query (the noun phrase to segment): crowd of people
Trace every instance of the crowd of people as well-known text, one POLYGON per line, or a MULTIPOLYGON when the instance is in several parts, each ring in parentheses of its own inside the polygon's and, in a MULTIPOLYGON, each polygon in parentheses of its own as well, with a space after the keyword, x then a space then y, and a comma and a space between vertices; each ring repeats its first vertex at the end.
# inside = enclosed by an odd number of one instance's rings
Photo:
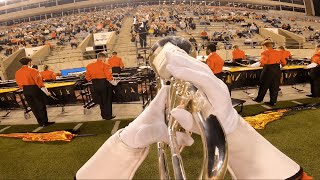
POLYGON ((127 13, 132 9, 130 8, 116 8, 118 9, 107 10, 85 13, 75 14, 66 16, 50 18, 49 19, 18 24, 12 26, 5 31, 0 32, 0 51, 7 56, 11 55, 12 53, 21 48, 26 48, 47 45, 51 46, 53 45, 64 46, 69 45, 73 48, 77 47, 78 43, 82 41, 89 33, 116 31, 118 34, 121 27, 123 19, 127 13))
POLYGON ((223 8, 209 8, 198 5, 189 5, 161 6, 139 7, 133 17, 132 36, 131 42, 140 42, 140 47, 145 47, 146 38, 149 36, 160 37, 171 35, 177 35, 178 31, 184 32, 188 35, 192 35, 196 38, 200 37, 204 40, 213 41, 219 41, 230 42, 235 39, 249 39, 259 33, 259 26, 254 23, 247 23, 244 19, 249 17, 250 13, 245 11, 237 11, 227 10, 223 8), (219 23, 220 29, 210 33, 210 27, 214 27, 215 23, 219 23), (198 27, 204 28, 201 33, 197 34, 198 27))

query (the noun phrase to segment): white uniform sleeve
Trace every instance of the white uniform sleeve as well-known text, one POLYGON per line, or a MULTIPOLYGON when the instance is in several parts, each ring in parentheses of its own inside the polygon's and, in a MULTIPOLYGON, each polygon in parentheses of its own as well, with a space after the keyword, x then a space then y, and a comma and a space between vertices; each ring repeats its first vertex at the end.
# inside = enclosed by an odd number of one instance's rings
POLYGON ((316 63, 312 63, 310 64, 305 68, 309 69, 317 67, 319 65, 316 63))
POLYGON ((114 80, 109 81, 113 86, 117 86, 118 82, 119 81, 117 81, 113 79, 114 80))
POLYGON ((241 118, 238 127, 232 133, 227 135, 229 150, 229 167, 232 173, 231 173, 234 179, 286 179, 291 177, 297 174, 300 170, 300 166, 280 151, 264 138, 246 122, 241 118))
POLYGON ((249 66, 255 68, 262 66, 261 65, 261 63, 259 62, 257 62, 249 66))
POLYGON ((79 169, 76 175, 76 179, 79 180, 84 179, 82 180, 105 179, 132 179, 136 171, 148 154, 150 148, 132 148, 123 143, 119 135, 122 130, 120 130, 109 138, 90 159, 79 169))

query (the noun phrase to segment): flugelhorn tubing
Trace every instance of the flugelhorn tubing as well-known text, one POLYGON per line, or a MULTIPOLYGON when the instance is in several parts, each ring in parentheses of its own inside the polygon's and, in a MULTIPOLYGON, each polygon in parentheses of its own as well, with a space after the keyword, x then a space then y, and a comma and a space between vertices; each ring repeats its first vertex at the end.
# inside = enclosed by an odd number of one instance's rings
POLYGON ((167 162, 166 153, 165 155, 164 149, 166 144, 165 144, 162 142, 158 142, 157 144, 158 154, 159 170, 160 179, 164 179, 166 180, 170 179, 169 174, 169 170, 168 166, 166 162, 167 162))

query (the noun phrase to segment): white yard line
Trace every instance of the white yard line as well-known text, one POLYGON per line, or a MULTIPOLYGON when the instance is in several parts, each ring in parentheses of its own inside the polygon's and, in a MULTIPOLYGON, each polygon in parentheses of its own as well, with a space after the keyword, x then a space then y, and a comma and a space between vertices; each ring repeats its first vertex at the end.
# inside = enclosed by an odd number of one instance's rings
POLYGON ((263 107, 267 109, 273 109, 269 106, 265 105, 260 105, 263 107))
POLYGON ((303 103, 296 101, 290 101, 292 102, 299 105, 302 105, 303 103))
POLYGON ((73 131, 77 131, 83 124, 84 123, 80 123, 76 125, 73 129, 73 131))
POLYGON ((12 126, 8 126, 0 130, 0 134, 1 133, 10 128, 12 126))
POLYGON ((111 132, 112 135, 116 133, 119 127, 120 123, 120 121, 116 121, 114 126, 111 132))
POLYGON ((38 127, 31 132, 35 132, 34 133, 39 131, 44 128, 40 126, 41 127, 38 127))

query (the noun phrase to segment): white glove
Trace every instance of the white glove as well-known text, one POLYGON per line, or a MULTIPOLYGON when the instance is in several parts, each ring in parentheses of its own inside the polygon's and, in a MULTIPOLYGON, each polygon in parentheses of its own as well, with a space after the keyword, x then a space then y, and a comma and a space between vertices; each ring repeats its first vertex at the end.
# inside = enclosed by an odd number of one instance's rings
POLYGON ((162 78, 166 79, 170 78, 171 75, 167 73, 166 66, 168 63, 168 58, 166 58, 166 55, 171 52, 171 53, 175 52, 180 54, 184 54, 187 55, 185 51, 176 46, 169 42, 168 43, 167 42, 161 50, 161 48, 155 49, 157 50, 153 53, 157 55, 154 59, 152 63, 152 65, 156 67, 156 69, 162 78))
POLYGON ((255 68, 262 66, 261 65, 261 63, 259 62, 257 62, 249 66, 255 68))
POLYGON ((224 129, 227 134, 233 131, 237 126, 239 120, 239 116, 235 109, 233 108, 228 88, 223 81, 214 76, 212 72, 208 66, 185 54, 168 52, 166 55, 166 64, 168 64, 166 69, 160 68, 160 72, 165 71, 172 76, 178 79, 190 82, 198 88, 200 92, 206 92, 201 94, 205 99, 203 108, 204 116, 207 117, 211 114, 215 115, 218 119, 222 125, 224 129))
MULTIPOLYGON (((164 142, 168 143, 168 128, 164 121, 165 117, 165 111, 167 96, 168 98, 169 87, 165 86, 159 91, 157 95, 148 107, 132 122, 120 133, 120 139, 128 146, 132 148, 143 148, 147 147, 152 144, 158 142, 164 142)), ((193 144, 193 139, 188 134, 177 132, 178 144, 183 145, 189 146, 193 144)))
POLYGON ((204 116, 207 117, 211 114, 216 116, 222 125, 224 129, 227 134, 233 131, 237 126, 239 120, 239 116, 237 112, 233 107, 227 86, 221 81, 212 74, 205 73, 188 68, 182 67, 173 66, 169 64, 167 65, 167 69, 175 78, 186 81, 190 82, 198 88, 200 92, 206 92, 202 93, 202 97, 205 97, 204 106, 203 104, 202 111, 204 116))
POLYGON ((311 69, 317 67, 319 65, 316 63, 313 63, 309 64, 307 67, 306 65, 306 69, 311 69))
POLYGON ((119 81, 118 80, 114 80, 114 79, 110 81, 109 81, 113 86, 117 86, 117 85, 119 81))
POLYGON ((41 89, 47 96, 51 96, 51 94, 47 89, 46 87, 42 87, 41 89))

